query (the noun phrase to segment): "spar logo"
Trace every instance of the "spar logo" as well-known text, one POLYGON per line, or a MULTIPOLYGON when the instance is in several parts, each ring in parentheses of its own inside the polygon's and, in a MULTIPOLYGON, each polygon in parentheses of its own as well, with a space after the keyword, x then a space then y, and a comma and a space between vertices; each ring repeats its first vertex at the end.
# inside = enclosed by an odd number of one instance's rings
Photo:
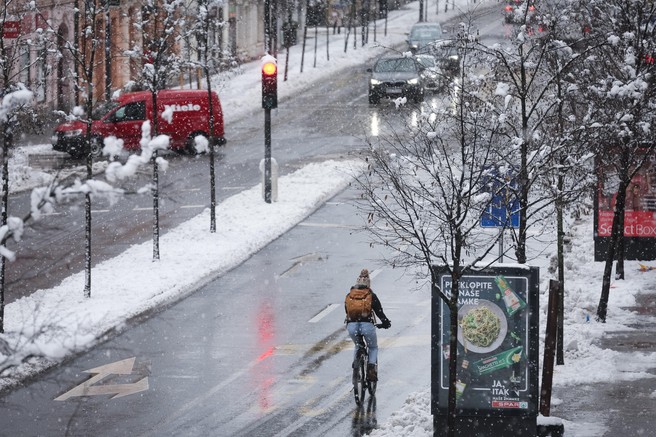
POLYGON ((495 400, 497 401, 492 401, 492 407, 495 408, 500 408, 521 409, 528 409, 528 402, 518 401, 509 401, 495 400))
POLYGON ((201 106, 197 104, 193 104, 189 103, 190 104, 179 105, 181 104, 169 105, 165 105, 165 110, 170 110, 173 112, 186 112, 199 111, 201 110, 201 106))

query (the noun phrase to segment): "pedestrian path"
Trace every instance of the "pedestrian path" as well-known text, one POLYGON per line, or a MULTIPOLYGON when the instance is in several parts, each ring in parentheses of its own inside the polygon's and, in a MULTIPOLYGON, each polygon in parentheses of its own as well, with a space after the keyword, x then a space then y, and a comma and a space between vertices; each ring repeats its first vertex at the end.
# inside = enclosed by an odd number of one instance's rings
MULTIPOLYGON (((573 422, 577 428, 574 434, 565 423, 565 436, 572 435, 579 437, 614 437, 618 436, 633 437, 654 435, 654 412, 656 412, 656 361, 651 368, 634 369, 643 371, 646 377, 628 381, 620 378, 597 384, 556 387, 553 396, 557 401, 551 411, 552 416, 559 417, 568 422, 573 422)), ((656 289, 649 294, 641 294, 637 296, 635 307, 628 308, 638 315, 637 322, 621 330, 610 331, 598 342, 601 348, 624 353, 643 354, 656 353, 656 289)), ((628 369, 632 368, 630 360, 622 364, 628 369)))

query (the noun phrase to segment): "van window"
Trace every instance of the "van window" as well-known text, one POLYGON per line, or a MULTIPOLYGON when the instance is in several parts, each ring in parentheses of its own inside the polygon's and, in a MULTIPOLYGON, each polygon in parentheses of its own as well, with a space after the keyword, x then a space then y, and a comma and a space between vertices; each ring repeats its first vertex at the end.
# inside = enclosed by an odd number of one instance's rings
POLYGON ((101 119, 118 105, 115 101, 110 101, 102 104, 94 108, 92 111, 91 119, 95 120, 99 120, 101 119))
POLYGON ((146 116, 145 101, 140 101, 127 104, 121 107, 112 114, 110 121, 113 122, 132 121, 141 120, 145 120, 146 116))

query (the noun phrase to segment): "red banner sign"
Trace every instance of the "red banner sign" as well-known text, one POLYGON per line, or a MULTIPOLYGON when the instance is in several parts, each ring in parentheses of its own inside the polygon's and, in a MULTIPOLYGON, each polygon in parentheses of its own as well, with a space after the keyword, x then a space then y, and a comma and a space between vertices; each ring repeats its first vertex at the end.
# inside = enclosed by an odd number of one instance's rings
POLYGON ((20 35, 21 27, 21 21, 5 21, 2 27, 2 38, 16 38, 20 35))
MULTIPOLYGON (((643 237, 656 238, 656 156, 652 155, 633 178, 626 191, 626 200, 624 224, 624 237, 643 237)), ((613 215, 619 182, 618 178, 610 170, 608 166, 600 177, 597 191, 598 195, 598 212, 597 233, 598 237, 607 237, 611 235, 613 215)))

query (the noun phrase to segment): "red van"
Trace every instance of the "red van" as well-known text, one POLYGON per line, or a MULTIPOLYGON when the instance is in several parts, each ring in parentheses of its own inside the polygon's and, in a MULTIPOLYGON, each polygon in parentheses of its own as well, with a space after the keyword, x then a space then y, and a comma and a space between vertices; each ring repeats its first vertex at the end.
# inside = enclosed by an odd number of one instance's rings
MULTIPOLYGON (((193 138, 200 135, 210 138, 209 117, 209 96, 207 90, 160 90, 157 94, 158 133, 170 136, 170 150, 188 153, 195 153, 193 138), (168 116, 162 114, 172 114, 169 124, 168 116)), ((153 123, 152 95, 149 90, 122 94, 116 99, 95 108, 92 114, 92 141, 91 148, 93 156, 99 156, 102 151, 104 138, 114 136, 124 141, 123 147, 127 150, 139 150, 143 122, 148 119, 153 123)), ((77 158, 85 156, 88 152, 85 142, 86 121, 75 120, 61 124, 56 127, 52 140, 54 150, 65 152, 77 158)), ((214 142, 218 145, 225 145, 223 115, 218 94, 212 91, 212 109, 214 113, 214 142)))

